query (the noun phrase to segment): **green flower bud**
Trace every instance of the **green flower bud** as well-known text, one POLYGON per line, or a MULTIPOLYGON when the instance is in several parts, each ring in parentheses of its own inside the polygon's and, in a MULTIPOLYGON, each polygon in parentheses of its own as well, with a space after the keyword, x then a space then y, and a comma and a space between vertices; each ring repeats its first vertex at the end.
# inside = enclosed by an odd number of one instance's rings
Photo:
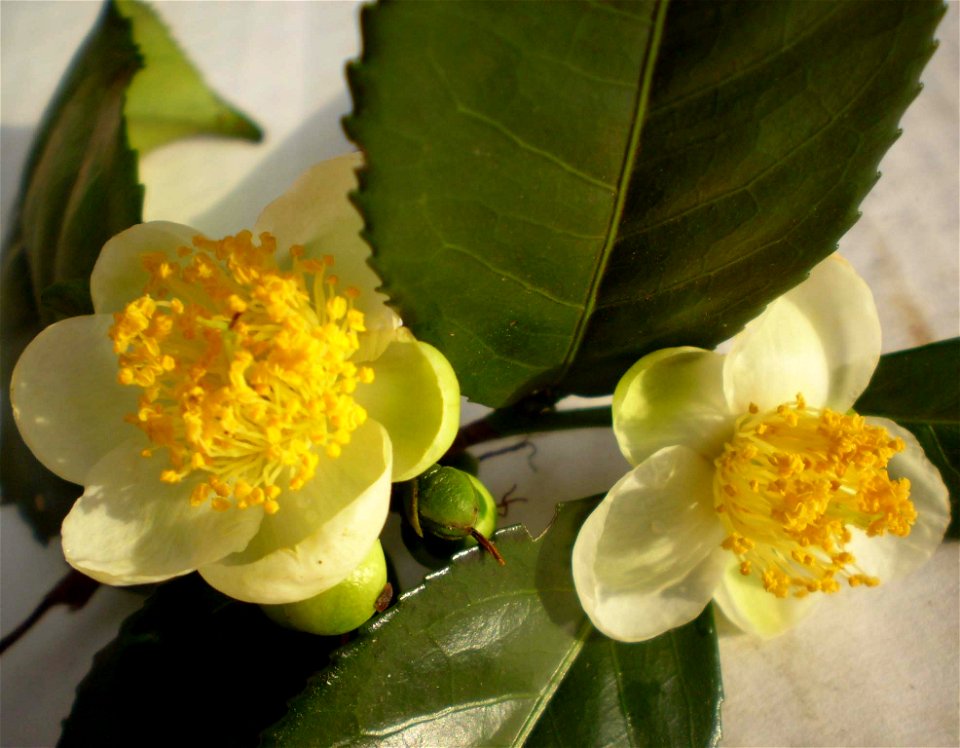
POLYGON ((411 525, 420 537, 430 536, 448 541, 459 541, 464 547, 479 543, 502 564, 502 558, 488 538, 496 528, 497 510, 496 503, 486 488, 476 477, 452 467, 435 465, 412 482, 406 495, 406 513, 411 525))
POLYGON ((386 608, 380 598, 389 592, 387 588, 387 572, 384 554, 379 540, 377 540, 361 564, 345 579, 337 585, 316 596, 299 602, 276 605, 260 605, 267 616, 282 626, 321 635, 338 635, 354 630, 372 616, 374 612, 386 608))
POLYGON ((441 538, 449 540, 457 540, 468 536, 478 520, 481 501, 469 474, 452 467, 434 466, 417 478, 416 493, 418 519, 422 530, 441 538))

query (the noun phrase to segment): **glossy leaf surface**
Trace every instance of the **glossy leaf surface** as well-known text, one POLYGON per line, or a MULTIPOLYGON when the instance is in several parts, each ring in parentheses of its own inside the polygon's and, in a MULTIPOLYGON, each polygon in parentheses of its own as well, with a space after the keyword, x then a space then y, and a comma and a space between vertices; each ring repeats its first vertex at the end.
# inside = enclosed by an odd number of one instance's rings
POLYGON ((626 746, 716 746, 720 738, 720 709, 723 693, 712 609, 708 607, 696 620, 647 642, 628 644, 614 641, 594 631, 527 742, 529 747, 626 746))
POLYGON ((570 570, 570 550, 580 525, 597 503, 597 499, 561 504, 553 524, 535 541, 519 526, 500 532, 494 538, 507 563, 503 568, 476 550, 460 555, 451 566, 427 578, 425 585, 403 596, 397 606, 362 631, 358 640, 338 653, 332 666, 312 680, 305 691, 292 701, 288 716, 264 735, 264 744, 308 746, 439 745, 443 746, 557 744, 558 730, 566 733, 568 745, 601 744, 597 737, 618 734, 626 741, 675 735, 708 746, 716 737, 721 693, 715 635, 709 611, 696 622, 643 645, 621 645, 594 634, 577 601, 570 570), (638 730, 625 726, 630 723, 646 725, 638 730))

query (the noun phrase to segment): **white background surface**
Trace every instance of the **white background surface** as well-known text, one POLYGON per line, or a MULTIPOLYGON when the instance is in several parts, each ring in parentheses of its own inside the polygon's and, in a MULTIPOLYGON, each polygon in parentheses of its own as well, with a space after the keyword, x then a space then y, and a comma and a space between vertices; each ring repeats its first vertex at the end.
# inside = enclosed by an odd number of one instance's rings
MULTIPOLYGON (((725 745, 958 745, 959 656, 957 544, 944 545, 929 565, 904 581, 838 594, 801 625, 779 639, 763 642, 726 632, 720 641, 726 696, 723 714, 725 745)), ((338 120, 351 108, 342 75, 343 61, 359 51, 355 4, 341 2, 287 3, 175 2, 155 5, 213 87, 255 118, 268 133, 261 146, 203 141, 173 145, 146 158, 140 171, 147 188, 146 216, 190 224, 214 234, 242 229, 309 164, 349 149, 338 120)), ((888 351, 958 335, 958 6, 952 2, 939 33, 942 45, 923 76, 927 88, 903 119, 904 135, 881 164, 884 177, 862 206, 864 217, 841 242, 841 248, 875 288, 888 351)), ((0 742, 4 747, 53 745, 72 702, 73 691, 97 650, 113 638, 121 620, 139 605, 139 598, 122 590, 101 589, 82 612, 53 611, 0 661, 0 742)), ((2 66, 2 200, 4 231, 31 135, 69 59, 96 17, 100 4, 83 2, 4 2, 0 3, 2 66)), ((527 520, 536 532, 544 523, 532 505, 604 491, 628 469, 608 432, 540 437, 536 456, 528 462, 529 449, 485 462, 483 476, 497 497, 512 488, 531 501, 511 507, 510 521, 527 520)), ((66 570, 57 543, 41 548, 11 506, 0 512, 2 550, 0 626, 5 634, 23 619, 66 570)))

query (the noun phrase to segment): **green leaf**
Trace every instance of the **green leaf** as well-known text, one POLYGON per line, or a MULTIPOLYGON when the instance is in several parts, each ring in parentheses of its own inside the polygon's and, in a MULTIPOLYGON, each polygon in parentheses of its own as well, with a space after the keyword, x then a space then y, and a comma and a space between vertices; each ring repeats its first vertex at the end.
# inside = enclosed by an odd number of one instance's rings
POLYGON ((285 629, 271 622, 257 606, 234 601, 209 587, 196 574, 161 585, 146 602, 142 609, 125 620, 116 639, 95 656, 92 669, 80 684, 72 710, 64 725, 59 748, 74 746, 253 746, 260 730, 282 716, 286 700, 302 688, 309 674, 326 665, 330 650, 341 642, 339 637, 321 637, 285 629))
POLYGON ((919 73, 934 48, 931 35, 944 9, 936 0, 885 2, 703 2, 637 3, 570 2, 543 7, 532 3, 398 3, 364 9, 364 55, 348 70, 356 107, 346 130, 368 155, 356 201, 364 215, 377 269, 407 324, 449 357, 469 398, 497 407, 537 389, 590 394, 610 392, 623 372, 645 352, 679 343, 711 347, 735 333, 768 302, 802 280, 811 266, 830 253, 857 216, 856 207, 875 181, 878 161, 897 135, 896 122, 919 89, 919 73))
POLYGON ((137 155, 127 141, 143 151, 176 137, 206 133, 257 139, 260 131, 209 91, 150 9, 136 2, 106 3, 96 24, 74 58, 47 112, 25 168, 12 233, 4 249, 0 285, 0 411, 0 465, 3 502, 16 501, 42 540, 58 533, 62 520, 79 494, 79 488, 50 474, 34 458, 17 433, 7 396, 13 368, 25 346, 47 324, 68 315, 90 312, 89 275, 105 241, 142 219, 143 186, 139 185, 137 155))
POLYGON ((3 251, 0 380, 3 422, 0 431, 0 466, 3 502, 16 501, 42 539, 56 534, 66 513, 80 492, 77 487, 52 475, 35 460, 15 429, 8 397, 12 369, 24 347, 57 314, 41 306, 41 291, 56 284, 81 282, 84 286, 102 245, 116 233, 141 220, 142 188, 138 183, 136 157, 126 143, 123 118, 124 92, 141 63, 128 20, 121 16, 111 2, 106 4, 95 26, 74 59, 46 115, 25 170, 11 239, 3 251))
POLYGON ((710 742, 720 697, 715 635, 707 617, 675 634, 636 647, 614 646, 625 658, 615 669, 609 660, 609 650, 586 619, 575 595, 570 567, 570 551, 580 525, 598 502, 594 499, 561 504, 550 528, 535 541, 519 526, 497 533, 495 540, 507 563, 503 568, 476 550, 459 555, 451 566, 428 577, 424 585, 403 596, 396 607, 362 630, 357 641, 339 651, 331 667, 311 680, 306 690, 291 702, 288 716, 263 735, 263 745, 506 745, 519 746, 532 736, 550 735, 550 726, 539 727, 537 721, 584 718, 583 734, 594 737, 604 730, 616 732, 614 721, 638 720, 652 723, 630 734, 636 737, 675 734, 710 742), (599 666, 604 683, 621 676, 630 704, 613 703, 613 713, 601 713, 604 699, 598 696, 589 709, 580 709, 590 694, 576 691, 599 666), (577 704, 568 717, 557 717, 570 704, 577 704), (704 683, 693 684, 693 677, 705 677, 704 683), (663 707, 664 714, 646 710, 663 707))
POLYGON ((155 148, 177 139, 205 134, 259 141, 263 133, 256 124, 225 102, 205 84, 199 72, 185 56, 163 23, 151 8, 143 3, 124 0, 118 4, 119 11, 132 21, 133 37, 145 61, 144 69, 137 75, 128 90, 124 111, 128 125, 128 134, 131 147, 142 155, 155 148))
POLYGON ((960 421, 960 346, 959 337, 883 355, 869 385, 854 406, 858 412, 885 417, 898 421, 956 424, 960 421))
POLYGON ((947 531, 949 537, 960 538, 960 337, 882 356, 869 386, 854 406, 858 412, 890 418, 909 430, 916 436, 928 458, 937 466, 950 493, 952 512, 951 524, 947 531))
POLYGON ((695 620, 650 641, 632 644, 619 643, 594 631, 527 742, 527 746, 716 746, 721 736, 720 711, 722 692, 719 656, 711 606, 695 620))

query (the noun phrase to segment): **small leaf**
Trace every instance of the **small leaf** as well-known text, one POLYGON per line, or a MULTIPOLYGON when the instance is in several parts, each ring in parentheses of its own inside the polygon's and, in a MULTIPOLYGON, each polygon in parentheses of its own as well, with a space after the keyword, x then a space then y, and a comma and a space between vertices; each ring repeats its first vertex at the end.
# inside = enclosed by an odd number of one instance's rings
POLYGON ((132 21, 134 39, 144 59, 144 68, 135 78, 128 91, 124 108, 131 147, 142 155, 155 148, 177 139, 205 134, 259 141, 263 133, 256 124, 225 102, 205 84, 199 72, 186 57, 163 23, 149 6, 140 2, 125 0, 117 5, 121 13, 132 21))
POLYGON ((960 538, 960 376, 960 337, 884 355, 867 389, 854 406, 858 412, 890 418, 909 430, 916 436, 928 458, 937 466, 950 493, 952 517, 947 533, 949 537, 960 538))
POLYGON ((93 667, 77 689, 77 698, 65 723, 59 746, 173 746, 178 745, 255 746, 259 731, 283 715, 285 701, 302 688, 309 674, 326 665, 330 649, 340 644, 340 637, 321 637, 285 629, 270 621, 258 606, 237 602, 208 587, 196 574, 161 585, 146 602, 142 609, 125 620, 116 639, 95 656, 93 667))
POLYGON ((25 346, 47 324, 71 314, 90 313, 88 277, 104 243, 113 235, 141 221, 143 188, 139 183, 137 157, 127 140, 144 150, 176 137, 205 133, 257 139, 260 130, 228 108, 203 83, 151 10, 136 2, 106 2, 96 24, 74 58, 47 112, 25 168, 11 239, 4 248, 0 292, 0 392, 2 416, 0 431, 0 466, 3 502, 16 501, 42 540, 55 535, 80 490, 51 474, 37 462, 18 435, 7 396, 13 368, 25 346), (127 127, 125 112, 133 118, 127 127), (144 54, 149 67, 142 69, 144 54))
POLYGON ((720 707, 723 696, 718 648, 712 609, 710 605, 696 620, 647 642, 625 644, 593 632, 526 744, 531 747, 600 745, 607 746, 716 746, 720 738, 720 707))
POLYGON ((363 10, 364 56, 348 70, 356 107, 345 128, 368 156, 357 200, 385 289, 417 336, 439 347, 454 365, 467 397, 500 407, 538 389, 587 394, 609 393, 628 366, 650 350, 678 344, 712 347, 733 334, 774 298, 802 280, 857 218, 857 206, 876 180, 877 164, 898 133, 896 123, 918 90, 919 73, 935 47, 931 38, 944 6, 935 0, 884 2, 711 2, 566 3, 544 6, 534 3, 398 3, 363 10))
POLYGON ((926 422, 955 424, 960 422, 960 362, 960 337, 883 355, 866 391, 859 398, 855 406, 858 412, 885 417, 898 421, 926 422))
POLYGON ((571 744, 592 744, 604 721, 639 719, 649 723, 632 735, 689 735, 707 745, 715 733, 720 692, 715 637, 709 616, 665 638, 636 647, 609 644, 604 637, 593 636, 573 589, 570 561, 571 547, 581 524, 599 498, 558 505, 556 518, 546 532, 535 541, 519 526, 496 533, 496 542, 507 562, 504 568, 475 550, 459 555, 451 566, 428 577, 423 586, 403 596, 397 606, 361 632, 357 641, 339 651, 331 668, 312 679, 306 690, 292 701, 287 716, 263 735, 263 746, 521 745, 532 736, 550 736, 550 726, 539 727, 538 721, 587 719, 580 732, 592 739, 586 743, 571 738, 571 744), (584 710, 582 700, 592 697, 579 689, 599 666, 605 683, 621 674, 625 692, 638 699, 627 705, 600 699, 584 710), (608 668, 609 652, 626 653, 619 669, 608 668), (613 705, 614 714, 601 714, 602 704, 613 705), (691 677, 704 677, 702 684, 689 682, 691 677))
POLYGON ((51 474, 36 461, 20 437, 13 420, 8 395, 13 367, 24 347, 57 314, 42 307, 41 292, 57 283, 86 282, 100 249, 109 237, 141 220, 142 188, 138 183, 136 157, 126 144, 122 112, 124 91, 140 65, 140 56, 132 40, 130 23, 118 13, 112 2, 106 4, 95 26, 74 59, 46 115, 25 169, 12 236, 3 253, 0 364, 0 392, 3 422, 0 431, 0 467, 3 502, 16 501, 42 539, 56 534, 67 511, 81 490, 51 474))

